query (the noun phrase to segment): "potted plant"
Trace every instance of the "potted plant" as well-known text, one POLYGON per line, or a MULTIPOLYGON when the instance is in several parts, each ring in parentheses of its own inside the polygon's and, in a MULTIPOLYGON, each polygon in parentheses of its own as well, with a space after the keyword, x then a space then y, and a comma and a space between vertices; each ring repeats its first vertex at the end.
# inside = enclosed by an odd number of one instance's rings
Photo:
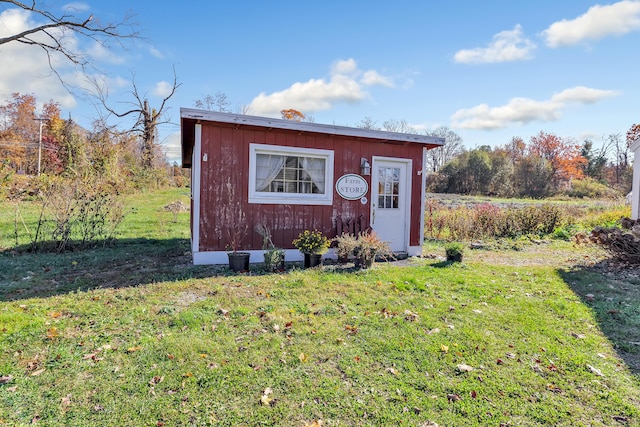
POLYGON ((278 248, 274 245, 271 237, 271 233, 268 227, 262 224, 258 224, 256 227, 256 232, 261 235, 263 239, 264 261, 265 269, 268 271, 284 271, 285 269, 284 265, 285 253, 283 249, 278 248))
POLYGON ((464 250, 464 245, 459 242, 450 242, 445 245, 445 252, 447 261, 456 262, 462 262, 464 250))
POLYGON ((229 263, 229 268, 235 272, 248 271, 249 269, 250 253, 240 251, 243 240, 247 232, 246 215, 242 208, 240 201, 236 199, 234 188, 229 179, 226 185, 226 190, 228 198, 228 202, 222 210, 221 220, 226 233, 229 263))
POLYGON ((367 232, 360 232, 356 241, 356 246, 353 248, 355 268, 370 268, 377 257, 384 258, 393 258, 393 253, 387 242, 382 241, 374 231, 367 232))
POLYGON ((357 245, 357 238, 352 234, 344 233, 332 240, 336 243, 335 252, 338 259, 338 262, 343 264, 349 261, 349 260, 353 255, 354 250, 357 245))
POLYGON ((315 267, 322 264, 322 254, 326 253, 329 247, 330 240, 319 231, 314 229, 313 231, 305 230, 299 234, 297 238, 293 240, 292 244, 301 252, 304 254, 304 264, 305 268, 315 267))
POLYGON ((349 258, 353 257, 354 263, 356 268, 368 268, 372 266, 376 258, 393 258, 393 253, 388 244, 380 239, 376 233, 372 231, 358 233, 357 237, 351 234, 346 233, 333 239, 336 244, 336 254, 341 262, 346 262, 349 258))

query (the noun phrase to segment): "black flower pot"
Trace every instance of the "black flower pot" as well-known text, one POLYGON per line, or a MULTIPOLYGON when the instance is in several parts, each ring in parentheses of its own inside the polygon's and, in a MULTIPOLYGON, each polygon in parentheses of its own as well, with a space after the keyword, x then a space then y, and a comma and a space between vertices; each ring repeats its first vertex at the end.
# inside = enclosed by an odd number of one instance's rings
POLYGON ((312 268, 318 266, 322 264, 322 254, 304 254, 304 267, 307 268, 312 268))
POLYGON ((228 252, 229 263, 229 267, 232 271, 236 272, 249 271, 249 266, 250 254, 246 252, 228 252))

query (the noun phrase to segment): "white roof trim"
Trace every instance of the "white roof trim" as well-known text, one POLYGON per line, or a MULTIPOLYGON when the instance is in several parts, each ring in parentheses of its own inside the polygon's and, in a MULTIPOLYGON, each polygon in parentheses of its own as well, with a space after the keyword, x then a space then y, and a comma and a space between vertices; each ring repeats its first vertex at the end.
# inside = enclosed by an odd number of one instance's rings
POLYGON ((409 142, 423 144, 444 145, 444 138, 422 135, 410 134, 340 126, 296 121, 255 116, 217 112, 187 108, 180 108, 180 114, 182 119, 189 119, 227 123, 241 125, 248 125, 279 129, 322 133, 332 135, 346 136, 368 138, 386 141, 403 142, 409 142))
POLYGON ((640 149, 640 137, 633 142, 629 145, 629 147, 630 151, 634 152, 634 153, 640 149))

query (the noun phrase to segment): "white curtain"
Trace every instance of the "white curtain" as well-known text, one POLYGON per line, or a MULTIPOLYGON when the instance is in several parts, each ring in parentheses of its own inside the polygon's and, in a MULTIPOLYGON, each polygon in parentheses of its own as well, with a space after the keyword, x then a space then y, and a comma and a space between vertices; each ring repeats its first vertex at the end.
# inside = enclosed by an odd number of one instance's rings
POLYGON ((325 190, 325 159, 303 157, 301 160, 301 165, 303 169, 311 178, 314 184, 318 189, 320 194, 324 194, 325 190))
POLYGON ((268 186, 278 174, 282 168, 285 162, 285 156, 277 155, 272 155, 258 154, 256 157, 256 191, 262 191, 268 187, 268 186))

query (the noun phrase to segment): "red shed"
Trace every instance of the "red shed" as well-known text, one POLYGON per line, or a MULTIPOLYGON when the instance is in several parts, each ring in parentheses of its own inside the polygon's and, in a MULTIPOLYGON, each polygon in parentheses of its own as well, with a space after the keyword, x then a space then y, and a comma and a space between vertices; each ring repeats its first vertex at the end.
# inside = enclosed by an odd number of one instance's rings
POLYGON ((286 249, 286 260, 291 261, 302 260, 302 254, 293 248, 292 241, 303 230, 320 230, 329 238, 343 231, 357 232, 370 227, 397 252, 418 255, 422 252, 424 220, 425 169, 426 151, 444 144, 443 138, 408 134, 182 108, 181 114, 182 165, 191 169, 191 226, 193 262, 197 264, 227 264, 228 231, 241 216, 229 217, 231 203, 243 215, 247 230, 239 248, 251 254, 251 262, 263 262, 262 238, 255 230, 257 225, 265 225, 271 230, 273 243, 278 247, 286 249))

